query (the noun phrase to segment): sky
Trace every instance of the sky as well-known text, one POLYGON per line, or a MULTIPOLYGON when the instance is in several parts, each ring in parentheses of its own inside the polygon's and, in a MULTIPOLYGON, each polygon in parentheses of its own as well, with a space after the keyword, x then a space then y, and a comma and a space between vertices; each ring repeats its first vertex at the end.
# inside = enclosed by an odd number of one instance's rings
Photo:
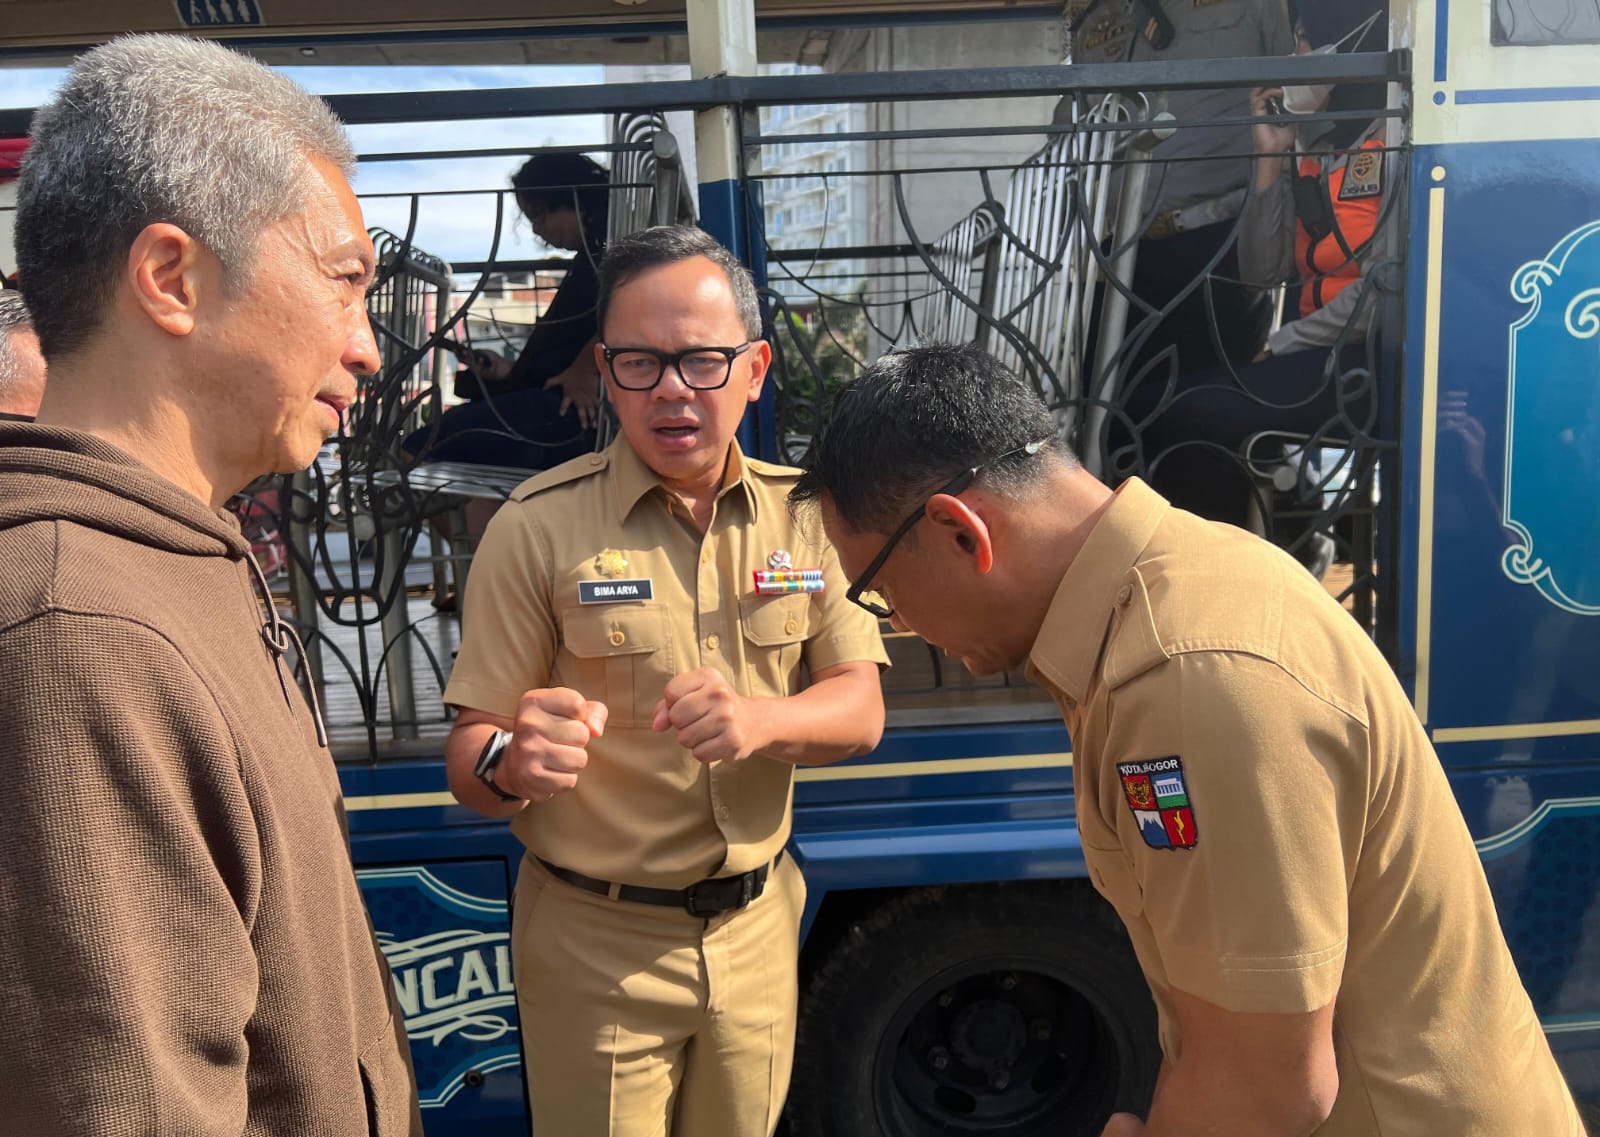
MULTIPOLYGON (((606 141, 607 121, 603 115, 552 118, 356 126, 349 128, 357 154, 596 144, 606 141)), ((280 70, 315 94, 333 94, 601 84, 604 77, 598 66, 396 67, 288 67, 280 70)), ((368 223, 404 234, 410 214, 410 193, 504 188, 521 157, 461 160, 426 160, 362 163, 355 181, 368 223)), ((414 246, 453 262, 487 259, 494 227, 495 199, 493 193, 420 198, 414 246)), ((66 72, 60 69, 0 69, 0 108, 34 107, 48 100, 66 72)), ((503 228, 498 259, 533 258, 553 253, 529 232, 526 222, 520 219, 503 228)), ((516 216, 509 194, 505 200, 507 220, 516 216)))

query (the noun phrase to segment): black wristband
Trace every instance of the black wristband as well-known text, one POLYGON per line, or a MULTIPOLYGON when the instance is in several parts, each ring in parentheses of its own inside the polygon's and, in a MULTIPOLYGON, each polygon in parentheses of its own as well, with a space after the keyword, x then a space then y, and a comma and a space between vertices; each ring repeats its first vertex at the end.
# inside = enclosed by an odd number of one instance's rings
POLYGON ((526 800, 506 792, 493 781, 493 775, 504 752, 512 738, 512 733, 497 729, 491 736, 481 751, 474 770, 475 776, 497 796, 503 801, 516 802, 526 800))

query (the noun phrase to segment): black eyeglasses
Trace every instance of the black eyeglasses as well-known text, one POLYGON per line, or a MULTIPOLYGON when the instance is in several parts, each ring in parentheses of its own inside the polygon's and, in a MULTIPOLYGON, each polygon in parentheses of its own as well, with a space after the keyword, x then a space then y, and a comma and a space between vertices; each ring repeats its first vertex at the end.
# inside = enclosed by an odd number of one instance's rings
POLYGON ((687 387, 697 390, 714 390, 725 386, 729 379, 734 360, 749 350, 752 345, 749 341, 733 347, 697 346, 673 354, 642 347, 603 347, 602 352, 614 380, 620 388, 633 391, 648 391, 658 385, 668 366, 675 368, 687 387))
POLYGON ((847 590, 847 599, 881 619, 893 616, 894 608, 882 596, 867 587, 873 580, 896 546, 919 520, 925 516, 927 500, 935 496, 946 495, 956 496, 965 491, 985 468, 994 466, 1018 455, 1034 456, 1050 440, 1041 439, 1004 453, 988 462, 980 464, 963 471, 929 496, 894 532, 860 576, 847 590))

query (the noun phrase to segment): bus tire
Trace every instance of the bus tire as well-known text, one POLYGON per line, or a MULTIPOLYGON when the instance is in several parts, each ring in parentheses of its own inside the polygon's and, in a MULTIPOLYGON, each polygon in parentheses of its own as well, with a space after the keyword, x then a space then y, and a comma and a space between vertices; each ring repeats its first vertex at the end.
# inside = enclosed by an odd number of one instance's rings
POLYGON ((1153 1003, 1125 932, 1111 907, 1083 880, 926 887, 901 893, 853 922, 828 949, 802 993, 795 1064, 788 1109, 790 1137, 959 1137, 970 1134, 1004 1134, 1008 1137, 1097 1137, 1114 1110, 1146 1111, 1161 1059, 1153 1003))

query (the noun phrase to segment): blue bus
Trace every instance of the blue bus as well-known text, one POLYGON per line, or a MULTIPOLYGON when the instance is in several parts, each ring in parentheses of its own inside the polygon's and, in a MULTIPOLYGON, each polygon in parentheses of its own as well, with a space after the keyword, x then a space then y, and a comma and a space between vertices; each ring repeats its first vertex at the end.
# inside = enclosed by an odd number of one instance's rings
MULTIPOLYGON (((688 55, 685 76, 609 75, 602 86, 330 97, 351 124, 518 119, 582 112, 615 114, 617 127, 591 150, 612 170, 612 205, 641 223, 678 214, 682 198, 764 281, 777 378, 746 424, 746 445, 779 460, 803 447, 817 404, 860 360, 915 337, 973 339, 1006 356, 1057 408, 1064 430, 1110 480, 1139 470, 1115 467, 1104 434, 1134 361, 1112 318, 1167 135, 1192 125, 1161 115, 1165 91, 1324 83, 1386 84, 1378 131, 1389 181, 1364 363, 1339 381, 1372 384, 1377 411, 1361 428, 1259 438, 1235 458, 1253 480, 1258 525, 1271 539, 1335 549, 1325 580, 1391 658, 1436 746, 1480 851, 1513 953, 1562 1067, 1586 1109, 1600 1100, 1600 446, 1600 16, 1591 3, 1392 1, 1385 51, 1169 64, 1062 62, 1061 4, 691 1, 686 7, 571 0, 534 19, 463 0, 445 22, 433 4, 395 5, 380 25, 325 2, 322 16, 248 4, 196 5, 196 33, 225 36, 274 62, 384 51, 445 60, 481 44, 553 60, 604 48, 637 60, 688 55), (804 64, 755 75, 757 55, 804 64)), ((1117 917, 1089 885, 1074 821, 1072 746, 1049 699, 1014 676, 975 679, 913 637, 890 635, 889 730, 870 756, 797 774, 792 852, 807 878, 799 1045, 786 1125, 794 1137, 1095 1134, 1108 1112, 1146 1101, 1160 1059, 1150 998, 1117 917)), ((398 213, 375 310, 390 365, 370 396, 373 438, 346 437, 315 472, 273 489, 291 555, 287 588, 331 704, 355 863, 403 1005, 430 1134, 527 1133, 507 907, 522 849, 505 828, 454 804, 441 760, 449 714, 437 697, 458 632, 429 607, 467 560, 456 507, 510 483, 391 460, 401 421, 438 409, 439 351, 459 315, 517 274, 560 273, 559 261, 429 259, 420 194, 398 213)), ((6 62, 35 60, 99 33, 44 25, 0 35, 6 62)), ((128 26, 124 8, 172 23, 173 5, 107 5, 107 32, 128 26)), ((0 112, 0 134, 21 132, 26 112, 0 112)))

